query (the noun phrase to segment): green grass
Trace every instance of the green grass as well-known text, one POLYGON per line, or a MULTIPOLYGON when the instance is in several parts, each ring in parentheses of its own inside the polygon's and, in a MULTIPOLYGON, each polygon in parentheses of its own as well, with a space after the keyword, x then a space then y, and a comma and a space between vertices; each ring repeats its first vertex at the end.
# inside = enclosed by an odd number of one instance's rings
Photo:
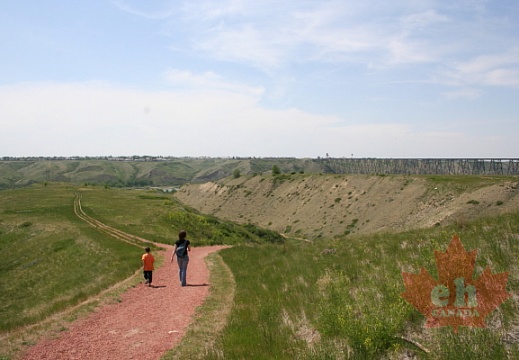
MULTIPOLYGON (((250 225, 242 226, 205 216, 180 205, 169 195, 144 191, 89 188, 80 190, 83 208, 88 214, 114 227, 158 242, 171 243, 176 240, 178 229, 185 228, 195 244, 227 243, 236 245, 218 253, 231 271, 234 283, 220 261, 215 273, 219 278, 210 280, 215 286, 207 303, 199 309, 195 323, 188 334, 188 342, 164 358, 237 359, 398 359, 407 354, 420 359, 519 359, 519 344, 513 340, 519 332, 519 263, 519 213, 464 223, 460 227, 436 228, 396 234, 352 235, 320 240, 313 243, 291 240, 284 243, 273 233, 250 225), (418 273, 422 266, 436 279, 438 274, 433 250, 444 251, 455 233, 459 235, 467 251, 478 249, 474 278, 478 278, 486 266, 490 266, 492 273, 509 272, 507 291, 513 295, 486 318, 487 328, 479 329, 460 327, 457 335, 451 328, 424 329, 424 316, 399 296, 405 291, 401 272, 418 273), (227 319, 227 323, 213 327, 218 317, 227 319), (232 288, 234 295, 232 301, 226 297, 232 288), (408 340, 414 341, 429 352, 425 352, 408 340), (230 312, 220 312, 231 305, 230 312)), ((99 233, 75 217, 72 211, 76 188, 57 184, 0 191, 0 335, 40 321, 87 298, 132 275, 140 266, 141 248, 117 241, 99 233)), ((6 344, 1 344, 0 357, 7 357, 6 344)))
POLYGON ((213 217, 201 214, 194 210, 181 205, 172 195, 166 195, 156 191, 109 189, 85 189, 81 189, 83 211, 109 225, 135 235, 157 242, 168 244, 173 244, 178 238, 178 232, 185 229, 193 246, 206 245, 236 244, 246 242, 282 242, 283 238, 273 231, 265 230, 252 225, 240 225, 213 217))
POLYGON ((194 323, 190 326, 184 340, 177 346, 163 355, 162 360, 179 360, 184 359, 189 360, 202 359, 213 350, 219 334, 227 323, 228 317, 232 307, 235 290, 235 282, 232 274, 230 270, 223 261, 219 253, 212 253, 206 258, 206 262, 210 271, 210 278, 211 290, 209 296, 198 309, 194 319, 194 323))
POLYGON ((74 192, 69 188, 58 186, 36 186, 20 190, 8 190, 0 192, 0 272, 2 276, 0 282, 0 332, 8 331, 40 321, 52 314, 78 303, 108 287, 112 284, 131 276, 140 265, 139 256, 141 248, 117 241, 98 232, 77 218, 73 212, 74 192))
POLYGON ((472 191, 492 184, 501 183, 508 181, 517 182, 517 177, 509 176, 483 176, 451 175, 425 175, 420 177, 426 180, 430 185, 430 189, 436 191, 440 191, 444 190, 456 193, 460 193, 472 191))
POLYGON ((349 358, 355 359, 400 358, 407 352, 421 359, 511 359, 519 357, 519 344, 509 340, 518 333, 519 309, 517 300, 510 298, 486 318, 487 328, 479 329, 460 327, 458 335, 449 327, 424 329, 424 316, 399 296, 404 290, 402 271, 417 273, 423 265, 433 277, 437 278, 434 250, 445 251, 454 233, 458 233, 467 250, 478 249, 474 278, 479 277, 485 267, 490 266, 493 273, 509 271, 507 290, 518 296, 519 213, 467 224, 463 229, 452 228, 426 230, 403 233, 324 240, 314 243, 289 242, 285 245, 237 246, 220 253, 231 270, 237 283, 234 304, 227 326, 205 359, 243 358, 266 359, 326 359, 349 358), (408 340, 414 341, 430 353, 424 351, 408 340))
POLYGON ((170 244, 177 240, 178 229, 186 228, 194 246, 202 245, 245 242, 254 243, 284 241, 276 233, 249 225, 239 225, 204 216, 183 207, 172 198, 155 192, 128 190, 114 190, 97 187, 89 187, 85 190, 68 185, 50 183, 25 188, 0 191, 0 306, 0 334, 35 324, 91 297, 114 284, 132 276, 141 266, 140 260, 143 250, 143 244, 132 245, 115 239, 98 231, 75 216, 73 206, 77 191, 82 194, 82 208, 92 216, 112 226, 147 239, 170 244))

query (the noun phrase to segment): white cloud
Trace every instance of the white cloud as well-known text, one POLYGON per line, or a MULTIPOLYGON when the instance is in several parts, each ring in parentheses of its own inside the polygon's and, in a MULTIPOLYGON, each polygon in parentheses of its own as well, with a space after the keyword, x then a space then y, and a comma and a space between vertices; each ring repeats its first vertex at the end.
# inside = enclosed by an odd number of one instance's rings
POLYGON ((302 62, 309 61, 344 62, 387 62, 382 57, 385 51, 392 55, 391 64, 429 61, 437 50, 427 46, 429 42, 424 36, 428 29, 447 21, 447 17, 423 4, 416 6, 398 4, 389 6, 376 2, 362 3, 351 1, 342 2, 334 1, 317 2, 305 1, 269 2, 238 1, 200 1, 183 3, 176 21, 171 21, 173 27, 189 36, 188 44, 192 49, 215 59, 246 64, 268 71, 274 68, 286 65, 292 61, 302 62), (377 17, 380 13, 384 13, 384 17, 377 17), (375 53, 378 59, 373 59, 375 53))
MULTIPOLYGON (((346 156, 395 157, 510 156, 508 147, 515 143, 505 135, 499 139, 491 137, 440 131, 433 133, 414 130, 410 125, 367 123, 354 125, 337 117, 306 113, 298 109, 272 110, 259 107, 256 93, 243 94, 232 91, 171 91, 149 92, 122 88, 100 83, 73 83, 69 84, 39 83, 14 85, 0 87, 0 116, 2 128, 0 135, 0 153, 4 156, 51 155, 131 155, 135 154, 189 156, 281 156, 314 157, 329 153, 333 156, 346 156), (486 144, 485 154, 480 154, 481 148, 478 144, 486 144)), ((197 75, 184 74, 188 81, 197 75)))
POLYGON ((237 27, 230 28, 224 27, 217 27, 210 29, 207 34, 197 40, 193 46, 198 50, 209 54, 216 59, 221 60, 248 64, 260 68, 269 69, 278 66, 284 59, 286 47, 290 47, 290 43, 285 41, 274 31, 270 32, 262 31, 249 24, 244 24, 237 27))
POLYGON ((406 15, 401 18, 401 24, 405 31, 410 32, 414 32, 414 31, 432 26, 437 26, 438 23, 448 22, 448 17, 444 15, 439 14, 437 11, 429 9, 429 10, 423 12, 417 13, 413 13, 406 15))
POLYGON ((260 69, 269 74, 276 69, 296 63, 319 62, 343 64, 360 63, 379 68, 425 63, 442 64, 448 59, 465 58, 466 54, 479 52, 481 43, 490 41, 500 34, 495 25, 503 21, 494 14, 490 14, 486 9, 488 2, 484 0, 468 0, 452 3, 434 0, 385 2, 381 1, 310 1, 300 0, 274 1, 226 0, 176 1, 160 1, 112 0, 119 8, 136 15, 157 19, 164 18, 163 26, 170 29, 171 47, 205 58, 235 63, 260 69))
POLYGON ((185 17, 191 21, 200 21, 198 20, 209 21, 225 17, 240 16, 245 16, 246 14, 251 12, 251 8, 255 8, 255 2, 249 2, 241 0, 213 0, 209 1, 200 1, 194 2, 190 1, 184 2, 183 6, 182 6, 185 17))
MULTIPOLYGON (((217 91, 159 92, 149 92, 113 87, 102 84, 63 84, 45 83, 7 86, 0 88, 0 119, 4 119, 0 136, 0 154, 9 155, 54 154, 59 155, 136 154, 201 155, 211 156, 241 154, 247 154, 253 156, 267 153, 272 156, 283 150, 296 153, 298 149, 291 149, 290 134, 300 134, 304 140, 306 131, 331 121, 328 117, 306 114, 295 110, 279 111, 268 111, 257 106, 257 90, 245 94, 222 89, 217 91), (272 147, 264 146, 273 141, 279 145, 272 147), (17 138, 16 144, 9 140, 17 138)), ((198 80, 199 89, 203 89, 207 77, 184 74, 188 80, 198 80)))
POLYGON ((484 93, 480 90, 475 89, 471 88, 463 88, 457 90, 445 92, 443 94, 446 98, 454 100, 459 99, 474 100, 481 97, 484 93))
POLYGON ((442 84, 454 86, 488 86, 515 87, 519 87, 519 48, 515 47, 501 54, 485 55, 478 56, 468 61, 456 63, 446 70, 440 72, 437 81, 442 84))
MULTIPOLYGON (((452 151, 448 157, 481 151, 506 153, 515 141, 518 108, 514 101, 519 83, 519 54, 517 6, 513 1, 462 0, 453 2, 441 0, 354 0, 288 0, 284 1, 220 0, 112 0, 59 8, 64 12, 48 12, 49 16, 33 17, 15 2, 2 11, 6 29, 13 26, 20 31, 9 32, 6 55, 0 59, 5 76, 0 89, 0 154, 97 154, 120 153, 231 155, 235 154, 316 156, 328 152, 335 155, 382 156, 431 156, 452 151), (498 143, 485 132, 500 133, 494 119, 508 129, 498 143), (107 83, 83 82, 89 79, 106 79, 107 83), (16 83, 51 79, 57 82, 16 83), (129 87, 115 86, 107 82, 132 85, 129 87), (472 125, 462 128, 457 121, 472 125)), ((35 5, 33 13, 44 13, 45 5, 35 5)))
POLYGON ((428 45, 424 44, 414 43, 405 38, 397 38, 389 41, 387 46, 391 55, 390 60, 390 64, 395 65, 405 64, 410 63, 421 63, 432 62, 434 58, 426 51, 420 51, 428 45))
POLYGON ((210 71, 199 74, 192 73, 191 71, 175 69, 170 69, 166 71, 165 76, 169 83, 175 86, 178 86, 182 88, 194 89, 197 91, 209 92, 207 91, 226 91, 243 94, 251 96, 261 96, 265 90, 261 87, 255 87, 227 81, 220 75, 210 71))
POLYGON ((111 0, 112 3, 121 10, 134 15, 148 19, 160 20, 169 18, 179 11, 176 8, 173 3, 167 2, 160 0, 135 1, 123 0, 111 0))
POLYGON ((433 29, 438 28, 440 24, 449 22, 448 16, 438 14, 433 10, 428 10, 424 12, 406 14, 399 18, 395 25, 389 26, 395 30, 389 32, 381 47, 386 49, 390 54, 388 65, 399 65, 413 63, 433 63, 439 61, 444 49, 436 44, 428 34, 433 29))
POLYGON ((519 67, 515 67, 511 69, 496 69, 489 71, 486 75, 484 79, 484 83, 489 85, 496 86, 506 86, 519 87, 519 67))

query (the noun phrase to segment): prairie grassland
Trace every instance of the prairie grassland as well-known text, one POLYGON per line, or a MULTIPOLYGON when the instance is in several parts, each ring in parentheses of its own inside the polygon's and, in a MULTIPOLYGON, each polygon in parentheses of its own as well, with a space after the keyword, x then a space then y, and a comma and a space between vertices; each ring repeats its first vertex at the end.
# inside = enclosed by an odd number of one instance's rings
POLYGON ((112 284, 131 276, 140 265, 141 248, 117 241, 98 232, 77 218, 73 211, 74 191, 69 187, 49 185, 48 187, 36 186, 15 190, 5 190, 0 192, 0 271, 2 275, 0 282, 0 332, 6 332, 18 327, 36 323, 52 314, 78 303, 108 287, 112 284))
POLYGON ((0 355, 16 353, 17 347, 33 340, 24 340, 12 345, 10 337, 14 334, 23 334, 23 329, 36 324, 99 294, 113 285, 138 274, 141 266, 140 257, 145 243, 133 245, 113 238, 97 230, 78 218, 74 212, 74 201, 78 192, 82 195, 83 210, 106 224, 153 241, 164 243, 173 243, 181 226, 187 229, 195 245, 244 241, 256 242, 267 241, 282 241, 280 235, 251 226, 236 225, 201 215, 184 208, 166 196, 155 192, 128 190, 112 190, 99 187, 78 188, 70 185, 47 183, 19 189, 0 191, 0 304, 0 355))
MULTIPOLYGON (((310 242, 291 240, 284 242, 274 233, 247 225, 238 225, 203 215, 182 206, 169 195, 146 191, 105 189, 97 187, 78 188, 59 184, 47 184, 21 189, 0 191, 0 339, 11 332, 38 322, 91 296, 132 275, 140 266, 141 248, 116 240, 96 231, 73 215, 73 204, 76 190, 82 194, 83 211, 106 224, 156 242, 172 244, 179 229, 185 228, 195 244, 235 244, 233 248, 222 250, 219 254, 231 271, 234 282, 229 280, 229 271, 222 271, 223 262, 214 261, 219 279, 210 280, 212 284, 219 284, 212 293, 213 297, 201 308, 188 339, 191 346, 169 354, 165 358, 210 359, 397 359, 405 358, 434 359, 519 359, 519 263, 519 213, 459 224, 455 227, 439 228, 394 234, 339 237, 335 239, 310 242), (457 335, 451 328, 424 329, 424 316, 399 296, 404 290, 402 271, 417 273, 422 266, 437 279, 434 250, 444 251, 456 232, 467 250, 478 249, 474 278, 478 278, 488 265, 494 273, 509 272, 507 291, 513 295, 486 318, 487 329, 460 328, 457 335), (207 321, 212 318, 226 317, 225 327, 220 321, 207 321), (231 307, 230 312, 221 311, 223 307, 231 307), (226 295, 234 292, 233 301, 226 295)), ((2 340, 0 344, 0 359, 17 351, 2 340)))
POLYGON ((519 253, 519 213, 465 224, 460 228, 433 229, 394 234, 384 234, 328 240, 313 243, 290 241, 283 245, 239 246, 219 252, 234 274, 236 289, 233 307, 227 325, 212 349, 202 359, 395 359, 408 358, 433 359, 519 359, 519 291, 518 257, 519 253), (437 275, 434 250, 444 251, 455 233, 459 235, 467 251, 479 249, 473 278, 478 278, 486 266, 490 266, 492 273, 509 272, 507 291, 513 295, 486 318, 487 328, 460 327, 457 334, 449 327, 424 329, 425 318, 399 295, 405 290, 402 278, 402 271, 417 273, 422 266, 436 279, 437 275))
POLYGON ((127 232, 159 243, 172 244, 178 239, 178 232, 183 229, 187 231, 188 237, 194 246, 226 244, 230 245, 246 242, 271 242, 278 243, 283 242, 283 238, 273 231, 265 230, 249 224, 239 225, 229 221, 224 221, 214 217, 202 214, 179 203, 172 195, 158 192, 154 190, 138 190, 104 189, 93 187, 81 188, 83 210, 90 215, 106 224, 127 232))

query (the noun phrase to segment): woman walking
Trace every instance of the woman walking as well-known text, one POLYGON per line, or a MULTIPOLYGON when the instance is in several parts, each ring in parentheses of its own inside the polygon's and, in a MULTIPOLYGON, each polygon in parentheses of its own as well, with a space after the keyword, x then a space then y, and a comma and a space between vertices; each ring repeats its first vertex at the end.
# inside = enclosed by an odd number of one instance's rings
POLYGON ((177 262, 179 267, 179 275, 181 286, 187 286, 186 276, 187 278, 187 268, 189 260, 188 252, 191 251, 190 246, 190 241, 186 239, 187 234, 185 230, 179 231, 179 239, 175 243, 175 248, 172 255, 171 260, 172 262, 176 254, 177 258, 177 262))

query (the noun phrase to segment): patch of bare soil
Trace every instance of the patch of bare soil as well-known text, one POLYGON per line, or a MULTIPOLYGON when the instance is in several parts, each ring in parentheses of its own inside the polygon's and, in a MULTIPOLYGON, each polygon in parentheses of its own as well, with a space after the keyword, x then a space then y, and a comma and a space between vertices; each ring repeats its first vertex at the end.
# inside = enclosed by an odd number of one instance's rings
POLYGON ((45 339, 29 349, 22 358, 26 360, 61 359, 65 360, 84 359, 108 360, 119 359, 158 359, 167 351, 179 343, 184 335, 197 307, 201 305, 209 292, 209 272, 204 260, 207 255, 223 248, 219 246, 209 247, 194 247, 190 253, 190 260, 188 268, 188 286, 180 287, 177 262, 170 263, 172 246, 162 245, 167 251, 155 253, 155 257, 166 256, 163 265, 154 271, 152 287, 142 283, 122 294, 120 302, 103 306, 89 316, 72 324, 68 330, 60 333, 58 337, 45 339))

